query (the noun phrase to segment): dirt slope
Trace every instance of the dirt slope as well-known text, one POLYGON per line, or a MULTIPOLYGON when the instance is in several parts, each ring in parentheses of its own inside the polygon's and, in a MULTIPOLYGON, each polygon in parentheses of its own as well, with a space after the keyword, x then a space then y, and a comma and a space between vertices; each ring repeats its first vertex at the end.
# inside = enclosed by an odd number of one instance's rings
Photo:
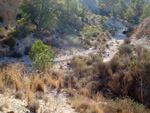
POLYGON ((139 39, 142 38, 150 38, 150 17, 148 17, 144 19, 136 28, 133 33, 132 37, 135 37, 139 39))

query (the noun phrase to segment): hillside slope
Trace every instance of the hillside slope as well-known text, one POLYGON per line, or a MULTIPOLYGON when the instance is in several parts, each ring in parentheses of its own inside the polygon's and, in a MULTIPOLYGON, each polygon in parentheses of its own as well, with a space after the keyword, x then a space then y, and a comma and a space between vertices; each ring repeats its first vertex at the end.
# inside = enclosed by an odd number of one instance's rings
POLYGON ((2 26, 9 23, 10 24, 14 24, 15 23, 16 15, 18 14, 17 10, 20 2, 20 0, 0 0, 0 17, 2 17, 3 21, 4 22, 0 22, 0 26, 2 26))
POLYGON ((150 17, 148 17, 144 19, 143 22, 138 25, 135 29, 133 33, 132 37, 136 37, 137 39, 144 38, 150 38, 150 17))

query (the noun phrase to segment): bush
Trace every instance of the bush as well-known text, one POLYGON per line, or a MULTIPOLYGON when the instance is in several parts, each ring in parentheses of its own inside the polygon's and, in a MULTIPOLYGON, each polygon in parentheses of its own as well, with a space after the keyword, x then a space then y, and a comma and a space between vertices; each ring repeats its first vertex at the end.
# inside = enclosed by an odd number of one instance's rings
POLYGON ((22 56, 22 54, 21 53, 17 51, 13 51, 11 55, 11 57, 16 58, 21 58, 22 56))
POLYGON ((71 62, 71 66, 74 68, 81 68, 87 65, 87 61, 81 58, 75 57, 77 58, 74 58, 71 62))
POLYGON ((127 30, 127 37, 130 37, 132 34, 134 30, 134 27, 129 27, 127 30))
POLYGON ((31 101, 28 106, 30 110, 36 113, 37 113, 38 108, 39 110, 40 104, 39 106, 39 101, 38 101, 34 99, 32 100, 31 101))
POLYGON ((129 98, 125 98, 127 99, 116 99, 109 102, 108 101, 108 106, 107 104, 104 110, 106 113, 110 113, 108 112, 115 113, 149 113, 148 109, 146 108, 141 104, 135 102, 129 98), (109 106, 110 105, 112 106, 109 106))
POLYGON ((25 55, 29 55, 30 51, 31 51, 31 47, 25 47, 24 54, 25 55))
POLYGON ((19 20, 17 22, 18 26, 15 28, 16 32, 16 38, 24 38, 30 34, 35 30, 35 26, 33 24, 29 23, 24 19, 19 20))
POLYGON ((124 38, 124 43, 126 44, 130 44, 131 42, 130 38, 124 38))
POLYGON ((91 45, 91 43, 90 39, 85 38, 84 40, 85 44, 91 45))
POLYGON ((0 16, 0 22, 4 23, 3 22, 3 17, 0 16))
POLYGON ((37 69, 42 71, 43 70, 47 67, 52 67, 53 65, 54 60, 55 56, 54 51, 51 50, 51 46, 44 45, 42 42, 42 41, 39 40, 35 42, 35 45, 34 43, 31 49, 31 52, 29 53, 30 59, 34 61, 33 63, 33 67, 34 65, 37 69))
POLYGON ((11 50, 14 49, 15 44, 16 46, 16 41, 14 36, 14 32, 12 32, 8 34, 6 40, 4 40, 4 44, 8 45, 9 46, 11 50))
POLYGON ((92 35, 93 37, 97 37, 99 34, 100 33, 96 30, 95 30, 92 35))
POLYGON ((23 91, 17 91, 15 94, 15 98, 20 99, 20 100, 23 99, 23 95, 24 95, 23 91))
POLYGON ((113 73, 117 72, 119 70, 120 66, 120 61, 117 59, 114 58, 109 62, 110 66, 110 67, 113 73))
POLYGON ((125 45, 121 45, 119 48, 119 53, 122 54, 131 54, 132 52, 132 47, 130 45, 124 44, 125 45))

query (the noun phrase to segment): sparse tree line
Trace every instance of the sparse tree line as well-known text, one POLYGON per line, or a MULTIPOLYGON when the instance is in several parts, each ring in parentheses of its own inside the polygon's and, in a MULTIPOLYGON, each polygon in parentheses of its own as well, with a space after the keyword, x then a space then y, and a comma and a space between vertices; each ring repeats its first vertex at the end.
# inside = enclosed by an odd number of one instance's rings
MULTIPOLYGON (((80 28, 82 23, 82 21, 84 18, 85 7, 83 5, 79 4, 78 0, 23 0, 20 7, 20 13, 24 19, 36 25, 37 31, 41 31, 42 27, 43 28, 51 29, 54 28, 61 32, 62 31, 66 28, 68 27, 71 28, 80 28)), ((101 15, 110 16, 108 17, 112 16, 125 20, 131 23, 136 23, 141 21, 146 17, 150 16, 150 3, 146 3, 145 0, 131 0, 128 2, 127 2, 124 0, 98 0, 100 9, 101 15)))
POLYGON ((131 0, 128 2, 127 2, 124 0, 99 0, 99 3, 100 9, 103 14, 112 15, 115 17, 119 17, 119 18, 127 21, 131 23, 136 23, 141 21, 145 18, 149 16, 150 16, 150 3, 146 3, 146 1, 144 0, 131 0))
POLYGON ((78 27, 77 24, 79 24, 83 16, 84 10, 83 6, 79 5, 78 0, 23 0, 20 6, 20 14, 23 16, 21 17, 27 20, 27 21, 32 23, 32 24, 36 25, 37 31, 39 31, 40 32, 42 28, 50 29, 55 28, 59 30, 60 31, 69 26, 78 27))

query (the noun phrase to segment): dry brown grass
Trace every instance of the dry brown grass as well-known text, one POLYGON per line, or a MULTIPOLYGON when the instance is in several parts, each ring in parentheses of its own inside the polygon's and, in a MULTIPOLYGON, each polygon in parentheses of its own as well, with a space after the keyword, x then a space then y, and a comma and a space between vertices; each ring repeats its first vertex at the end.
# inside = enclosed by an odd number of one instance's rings
POLYGON ((124 44, 130 44, 131 42, 130 38, 124 38, 124 44))
POLYGON ((2 73, 0 73, 0 93, 3 93, 4 92, 4 88, 3 77, 2 73))
POLYGON ((108 102, 108 104, 104 106, 104 112, 107 113, 111 113, 109 112, 114 113, 149 113, 149 110, 142 105, 138 103, 135 102, 129 98, 125 98, 127 99, 122 99, 108 100, 107 104, 108 102))
POLYGON ((39 91, 44 92, 44 83, 42 79, 37 76, 39 75, 34 75, 32 83, 31 82, 32 86, 31 85, 32 89, 33 92, 39 91))
POLYGON ((48 78, 48 85, 53 88, 57 88, 57 80, 53 79, 52 75, 51 77, 50 75, 48 78))
POLYGON ((32 100, 31 100, 28 106, 30 110, 36 113, 38 113, 38 109, 40 108, 39 101, 34 99, 32 100))
POLYGON ((30 89, 30 85, 31 83, 29 78, 25 78, 24 81, 25 83, 26 95, 27 104, 29 105, 29 102, 34 98, 34 94, 32 93, 31 93, 30 89))
POLYGON ((22 100, 24 95, 24 92, 22 91, 17 91, 15 94, 15 98, 20 99, 22 100))
POLYGON ((61 74, 59 72, 58 82, 57 89, 59 89, 64 87, 64 82, 61 74))
POLYGON ((77 95, 73 98, 70 99, 72 100, 68 102, 72 105, 71 106, 75 108, 77 112, 82 113, 103 113, 103 110, 102 110, 97 102, 93 101, 92 100, 87 98, 86 96, 81 95, 77 95))

